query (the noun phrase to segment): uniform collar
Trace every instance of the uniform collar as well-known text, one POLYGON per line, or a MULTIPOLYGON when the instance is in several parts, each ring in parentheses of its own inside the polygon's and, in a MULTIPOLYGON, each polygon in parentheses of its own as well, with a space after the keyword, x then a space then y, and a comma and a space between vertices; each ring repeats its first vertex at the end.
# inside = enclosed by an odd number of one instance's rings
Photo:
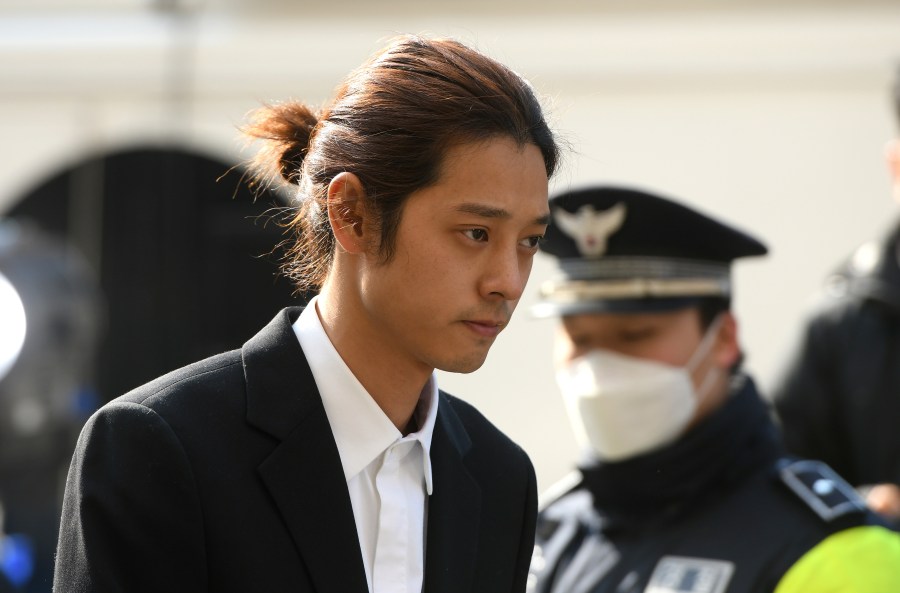
POLYGON ((609 525, 634 524, 680 514, 701 504, 701 500, 733 487, 760 467, 772 464, 782 453, 775 427, 771 420, 766 406, 749 377, 740 376, 733 386, 731 395, 723 406, 676 442, 662 449, 621 462, 584 464, 580 469, 586 486, 591 492, 598 512, 609 520, 609 525))

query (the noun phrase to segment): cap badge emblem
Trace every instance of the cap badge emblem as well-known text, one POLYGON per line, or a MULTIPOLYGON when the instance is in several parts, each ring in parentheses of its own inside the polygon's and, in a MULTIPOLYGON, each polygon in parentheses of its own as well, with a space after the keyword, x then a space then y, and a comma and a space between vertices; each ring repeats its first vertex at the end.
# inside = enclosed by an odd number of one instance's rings
POLYGON ((590 204, 586 204, 573 213, 560 208, 554 212, 554 219, 560 229, 574 239, 581 255, 588 257, 597 257, 603 255, 606 251, 608 238, 618 230, 624 222, 626 214, 626 204, 618 203, 614 206, 605 210, 597 210, 590 204))

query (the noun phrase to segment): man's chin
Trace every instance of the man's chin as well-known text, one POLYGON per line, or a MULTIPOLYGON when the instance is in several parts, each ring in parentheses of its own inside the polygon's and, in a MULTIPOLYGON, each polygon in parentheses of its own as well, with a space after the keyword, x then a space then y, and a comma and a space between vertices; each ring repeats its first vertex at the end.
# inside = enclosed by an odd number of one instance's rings
POLYGON ((485 363, 487 352, 481 354, 473 355, 469 357, 446 361, 440 365, 436 365, 437 369, 447 372, 465 374, 471 373, 479 369, 485 363))

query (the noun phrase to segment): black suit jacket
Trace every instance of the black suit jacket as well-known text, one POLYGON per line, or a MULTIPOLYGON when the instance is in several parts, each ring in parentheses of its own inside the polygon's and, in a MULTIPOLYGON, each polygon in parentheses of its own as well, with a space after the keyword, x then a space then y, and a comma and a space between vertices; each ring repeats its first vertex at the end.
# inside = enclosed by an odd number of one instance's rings
MULTIPOLYGON (((351 504, 337 448, 314 380, 291 326, 301 309, 284 310, 240 350, 218 355, 161 377, 107 404, 87 422, 78 443, 67 480, 54 582, 55 592, 165 592, 366 593, 367 587, 351 504)), ((441 392, 431 452, 435 490, 428 503, 424 591, 428 593, 523 592, 534 541, 536 486, 533 468, 525 453, 468 404, 441 392)))

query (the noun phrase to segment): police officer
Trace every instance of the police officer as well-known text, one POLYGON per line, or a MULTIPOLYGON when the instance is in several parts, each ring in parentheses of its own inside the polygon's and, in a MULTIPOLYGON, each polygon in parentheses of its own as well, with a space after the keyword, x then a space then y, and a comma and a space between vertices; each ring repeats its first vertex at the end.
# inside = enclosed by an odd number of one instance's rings
POLYGON ((900 591, 900 535, 886 528, 842 479, 822 463, 787 457, 768 410, 750 378, 740 371, 741 355, 735 318, 730 308, 730 267, 735 258, 764 255, 767 249, 754 238, 669 199, 628 188, 601 186, 566 192, 551 199, 553 221, 541 249, 559 259, 561 278, 544 284, 536 316, 561 316, 556 348, 557 378, 576 436, 587 452, 574 479, 555 493, 541 511, 530 580, 532 591, 543 593, 727 593, 760 592, 794 593, 900 591))
MULTIPOLYGON (((900 527, 900 432, 897 428, 900 415, 900 217, 895 213, 894 218, 878 237, 863 244, 829 276, 813 307, 799 328, 796 343, 773 384, 772 398, 789 452, 824 460, 866 496, 868 505, 900 527)), ((900 130, 898 126, 896 135, 887 143, 885 152, 894 200, 900 206, 900 130)), ((900 72, 898 68, 893 84, 891 101, 896 123, 900 126, 900 72)))

